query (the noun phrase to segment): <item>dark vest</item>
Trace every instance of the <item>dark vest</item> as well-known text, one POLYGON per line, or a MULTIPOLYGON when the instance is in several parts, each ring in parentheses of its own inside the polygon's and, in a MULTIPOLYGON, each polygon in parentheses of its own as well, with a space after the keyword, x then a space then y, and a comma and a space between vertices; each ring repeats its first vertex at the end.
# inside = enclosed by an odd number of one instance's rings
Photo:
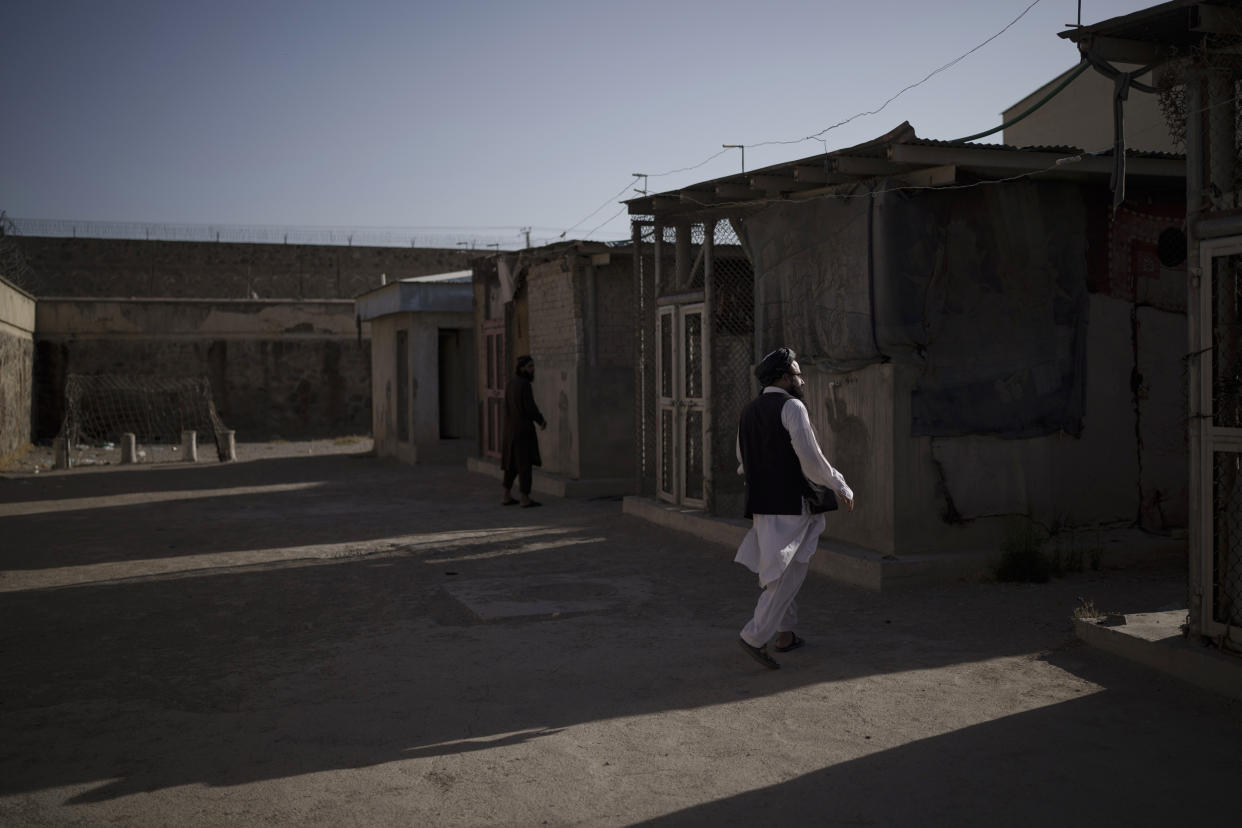
POLYGON ((746 485, 745 516, 750 519, 754 514, 773 514, 796 515, 802 513, 802 499, 810 491, 803 474, 788 431, 781 422, 781 410, 790 397, 784 394, 763 393, 744 407, 740 417, 739 438, 746 485))

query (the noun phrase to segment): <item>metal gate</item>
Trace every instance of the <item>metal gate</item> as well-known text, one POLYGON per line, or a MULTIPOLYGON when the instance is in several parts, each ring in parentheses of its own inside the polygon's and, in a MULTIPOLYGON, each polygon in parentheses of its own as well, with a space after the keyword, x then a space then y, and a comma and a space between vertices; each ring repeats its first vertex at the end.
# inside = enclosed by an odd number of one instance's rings
POLYGON ((638 492, 717 514, 738 515, 742 507, 742 482, 736 474, 735 443, 737 417, 756 389, 750 373, 754 349, 753 272, 732 222, 720 217, 664 227, 650 217, 634 217, 633 234, 638 325, 635 346, 638 492))
POLYGON ((1200 627, 1201 633, 1242 646, 1242 236, 1202 242, 1200 246, 1200 277, 1209 281, 1199 288, 1198 325, 1192 327, 1201 368, 1197 404, 1199 413, 1197 456, 1191 471, 1199 476, 1199 490, 1209 502, 1192 514, 1200 541, 1191 545, 1192 554, 1199 549, 1198 583, 1190 586, 1202 596, 1200 627))

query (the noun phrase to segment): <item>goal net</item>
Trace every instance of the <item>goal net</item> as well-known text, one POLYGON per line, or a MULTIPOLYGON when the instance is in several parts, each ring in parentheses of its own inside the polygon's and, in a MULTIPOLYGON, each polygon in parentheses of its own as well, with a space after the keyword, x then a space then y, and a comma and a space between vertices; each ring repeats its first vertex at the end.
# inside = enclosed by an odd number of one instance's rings
POLYGON ((70 450, 82 443, 119 442, 124 433, 134 433, 137 442, 178 445, 183 430, 195 430, 201 440, 211 434, 221 458, 225 456, 225 426, 216 412, 209 381, 206 377, 192 378, 172 378, 145 376, 69 374, 65 390, 65 413, 59 436, 70 450))

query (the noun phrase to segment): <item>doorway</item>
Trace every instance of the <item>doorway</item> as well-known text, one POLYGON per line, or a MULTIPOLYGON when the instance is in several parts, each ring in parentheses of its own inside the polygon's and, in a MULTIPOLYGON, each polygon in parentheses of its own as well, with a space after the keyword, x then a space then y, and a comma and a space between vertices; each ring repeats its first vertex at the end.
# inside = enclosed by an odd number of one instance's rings
POLYGON ((1199 508, 1191 507, 1191 570, 1199 580, 1190 587, 1203 596, 1199 631, 1209 636, 1242 644, 1242 504, 1242 236, 1203 241, 1200 246, 1201 279, 1198 307, 1192 309, 1193 346, 1200 360, 1199 381, 1192 385, 1192 413, 1197 410, 1200 416, 1192 416, 1191 487, 1201 497, 1199 508))
POLYGON ((673 503, 698 508, 705 507, 704 451, 706 418, 705 411, 704 304, 666 305, 658 309, 655 340, 657 345, 657 426, 656 433, 658 458, 657 493, 660 498, 673 503))
POLYGON ((470 436, 473 430, 470 426, 472 415, 469 409, 469 360, 463 350, 463 331, 456 329, 440 329, 438 333, 439 377, 439 439, 459 439, 470 436))

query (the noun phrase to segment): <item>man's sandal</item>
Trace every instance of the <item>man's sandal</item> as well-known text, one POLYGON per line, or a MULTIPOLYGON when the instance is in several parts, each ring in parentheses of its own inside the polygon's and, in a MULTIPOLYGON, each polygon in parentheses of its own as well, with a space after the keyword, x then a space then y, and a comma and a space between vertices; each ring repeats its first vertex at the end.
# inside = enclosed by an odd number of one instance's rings
POLYGON ((799 648, 805 644, 804 640, 791 631, 790 634, 792 637, 790 642, 787 646, 774 645, 775 650, 779 652, 787 652, 799 648))
POLYGON ((766 646, 757 648, 750 645, 743 639, 739 638, 739 643, 746 652, 759 663, 768 668, 774 670, 780 668, 780 664, 770 657, 766 649, 766 646))

